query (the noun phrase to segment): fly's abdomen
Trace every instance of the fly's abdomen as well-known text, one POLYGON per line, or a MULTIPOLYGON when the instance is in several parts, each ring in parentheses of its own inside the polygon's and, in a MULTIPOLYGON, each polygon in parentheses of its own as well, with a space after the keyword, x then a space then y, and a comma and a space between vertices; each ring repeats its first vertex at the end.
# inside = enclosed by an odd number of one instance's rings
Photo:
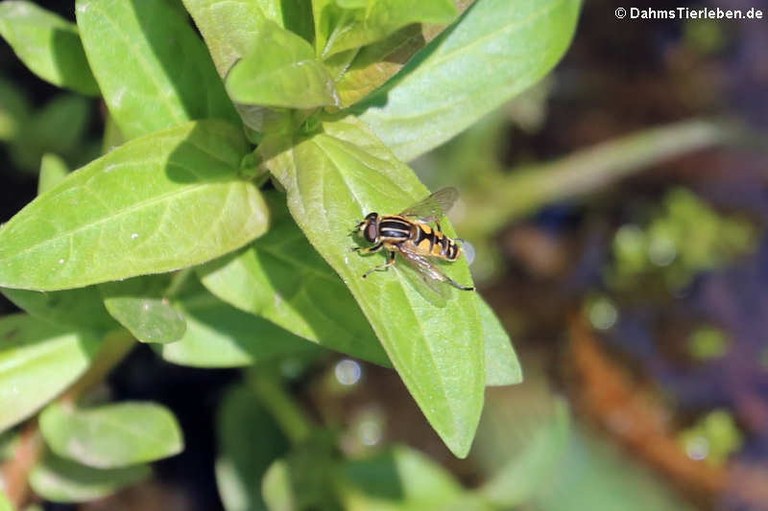
POLYGON ((418 224, 417 237, 413 240, 419 254, 431 257, 435 257, 452 261, 457 259, 459 255, 459 249, 455 242, 440 231, 434 229, 428 225, 424 224, 418 224))

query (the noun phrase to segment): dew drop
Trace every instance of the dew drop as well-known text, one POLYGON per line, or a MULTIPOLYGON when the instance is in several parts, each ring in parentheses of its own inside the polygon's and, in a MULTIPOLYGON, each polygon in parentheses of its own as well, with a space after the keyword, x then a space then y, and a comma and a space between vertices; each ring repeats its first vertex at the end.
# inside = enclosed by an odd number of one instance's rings
POLYGON ((138 233, 132 233, 131 236, 130 236, 132 240, 134 240, 138 239, 139 235, 138 233))
POLYGON ((60 258, 58 261, 58 264, 63 265, 65 263, 65 259, 64 258, 60 258))

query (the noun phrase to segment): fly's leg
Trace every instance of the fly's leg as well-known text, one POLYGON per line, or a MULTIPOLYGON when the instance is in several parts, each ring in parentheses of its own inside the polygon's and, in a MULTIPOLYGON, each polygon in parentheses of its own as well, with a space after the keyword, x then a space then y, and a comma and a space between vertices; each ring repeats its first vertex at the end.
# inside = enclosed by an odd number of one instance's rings
POLYGON ((383 243, 378 243, 370 247, 352 247, 352 251, 357 252, 362 255, 366 255, 378 252, 383 248, 383 243))
POLYGON ((366 272, 362 277, 365 278, 371 274, 376 271, 388 271, 389 267, 395 264, 395 252, 392 251, 387 253, 387 262, 384 264, 373 268, 366 272))
POLYGON ((443 273, 444 274, 442 274, 445 280, 445 282, 449 283, 450 285, 458 289, 468 291, 474 291, 475 288, 471 286, 465 286, 457 282, 443 273))

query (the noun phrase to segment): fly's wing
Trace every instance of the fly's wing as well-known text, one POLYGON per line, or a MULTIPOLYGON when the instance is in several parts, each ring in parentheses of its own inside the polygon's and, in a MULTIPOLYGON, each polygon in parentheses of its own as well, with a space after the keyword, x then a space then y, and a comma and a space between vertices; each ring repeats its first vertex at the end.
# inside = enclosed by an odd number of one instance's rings
POLYGON ((423 292, 423 283, 433 296, 425 296, 433 301, 436 296, 443 303, 450 295, 450 288, 443 284, 448 278, 432 263, 425 257, 408 250, 403 244, 398 246, 400 253, 408 264, 418 275, 418 282, 414 281, 416 289, 423 295, 429 295, 423 292), (417 285, 422 283, 422 286, 417 285))
POLYGON ((439 190, 401 212, 399 216, 411 217, 415 217, 424 222, 432 222, 442 217, 446 212, 450 210, 458 198, 458 191, 452 187, 447 187, 439 190))

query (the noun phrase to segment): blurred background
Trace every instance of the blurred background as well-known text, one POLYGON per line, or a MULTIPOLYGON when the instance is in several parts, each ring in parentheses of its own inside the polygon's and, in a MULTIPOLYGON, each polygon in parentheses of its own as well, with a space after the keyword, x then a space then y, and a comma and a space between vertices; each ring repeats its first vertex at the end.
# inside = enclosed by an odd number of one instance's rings
MULTIPOLYGON (((503 508, 553 510, 768 510, 768 242, 765 235, 768 201, 768 0, 652 1, 653 9, 695 8, 762 9, 763 20, 618 20, 614 9, 647 6, 606 0, 586 1, 572 47, 551 76, 452 141, 412 163, 429 187, 458 186, 464 198, 452 216, 458 231, 477 251, 472 268, 481 291, 507 328, 523 363, 526 380, 521 386, 489 388, 484 416, 470 458, 456 461, 425 422, 394 372, 332 355, 300 366, 289 387, 315 419, 340 431, 342 450, 351 457, 397 442, 413 447, 448 469, 467 487, 482 490, 503 508)), ((198 370, 168 365, 147 349, 139 349, 112 375, 112 392, 119 398, 153 399, 173 408, 185 429, 187 450, 157 465, 157 480, 79 509, 223 509, 214 471, 217 417, 242 373, 234 370, 198 370)), ((42 83, 24 68, 5 43, 0 43, 0 222, 5 221, 35 196, 41 158, 60 158, 73 169, 100 154, 103 132, 103 105, 42 83)), ((72 19, 70 2, 47 2, 46 7, 72 19)), ((14 311, 12 304, 2 300, 0 314, 14 311)), ((45 509, 75 509, 51 504, 45 509)))

